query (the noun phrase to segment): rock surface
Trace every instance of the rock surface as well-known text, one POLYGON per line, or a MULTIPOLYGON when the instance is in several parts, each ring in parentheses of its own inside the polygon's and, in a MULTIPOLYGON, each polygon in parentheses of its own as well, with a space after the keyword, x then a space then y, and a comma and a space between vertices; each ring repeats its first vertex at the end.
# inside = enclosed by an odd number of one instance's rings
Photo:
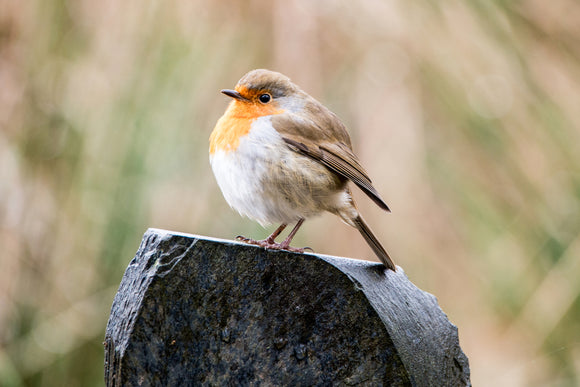
POLYGON ((105 379, 107 386, 144 385, 286 385, 301 386, 324 385, 470 386, 468 360, 459 346, 457 330, 438 306, 435 297, 415 287, 399 267, 397 272, 386 271, 377 263, 313 254, 299 254, 283 251, 272 251, 240 243, 149 228, 145 234, 138 252, 127 268, 112 307, 105 338, 105 379))

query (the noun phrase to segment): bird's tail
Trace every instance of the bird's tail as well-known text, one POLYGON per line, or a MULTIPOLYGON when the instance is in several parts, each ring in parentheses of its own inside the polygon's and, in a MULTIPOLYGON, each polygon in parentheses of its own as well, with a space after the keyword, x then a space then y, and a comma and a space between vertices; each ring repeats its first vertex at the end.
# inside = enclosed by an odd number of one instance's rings
POLYGON ((386 251, 359 214, 352 221, 355 227, 357 228, 368 244, 381 261, 386 267, 386 268, 396 272, 396 267, 394 263, 386 251))

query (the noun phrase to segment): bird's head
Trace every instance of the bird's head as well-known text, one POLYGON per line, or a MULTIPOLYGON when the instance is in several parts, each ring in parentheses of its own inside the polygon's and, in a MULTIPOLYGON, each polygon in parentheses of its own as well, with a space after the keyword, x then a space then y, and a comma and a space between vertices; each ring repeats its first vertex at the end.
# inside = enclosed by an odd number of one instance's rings
POLYGON ((235 100, 229 109, 235 109, 236 113, 256 117, 281 113, 287 110, 293 110, 300 109, 304 102, 303 92, 284 75, 280 73, 263 69, 257 69, 249 72, 240 79, 234 89, 225 89, 220 91, 235 100))

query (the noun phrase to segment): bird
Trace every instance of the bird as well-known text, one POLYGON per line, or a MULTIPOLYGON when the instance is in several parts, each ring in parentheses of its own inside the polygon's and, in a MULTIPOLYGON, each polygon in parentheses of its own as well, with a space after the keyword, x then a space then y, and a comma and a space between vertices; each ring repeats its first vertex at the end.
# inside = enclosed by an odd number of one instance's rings
POLYGON ((290 247, 292 239, 305 220, 325 212, 334 214, 347 224, 357 229, 386 268, 396 272, 396 267, 392 259, 360 215, 351 193, 349 182, 354 183, 383 210, 390 212, 389 207, 376 190, 370 178, 353 151, 351 140, 346 127, 336 115, 281 73, 264 69, 248 71, 238 82, 234 89, 224 89, 220 92, 232 99, 225 112, 217 122, 209 138, 210 163, 217 183, 227 203, 237 212, 266 226, 276 223, 281 225, 265 240, 255 240, 238 235, 237 240, 271 249, 304 252, 305 248, 290 247), (283 242, 274 241, 288 225, 294 223, 294 227, 283 242))

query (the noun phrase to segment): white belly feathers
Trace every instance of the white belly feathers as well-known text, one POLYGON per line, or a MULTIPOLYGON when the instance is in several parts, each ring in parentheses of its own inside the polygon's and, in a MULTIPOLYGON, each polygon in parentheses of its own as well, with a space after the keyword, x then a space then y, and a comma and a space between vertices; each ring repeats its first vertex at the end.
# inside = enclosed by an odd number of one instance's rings
POLYGON ((248 135, 241 138, 238 148, 232 151, 217 150, 209 159, 218 184, 228 204, 242 215, 249 217, 264 225, 275 223, 290 223, 316 215, 324 210, 330 210, 329 204, 345 201, 341 194, 343 184, 323 166, 316 162, 291 150, 286 144, 278 132, 271 126, 270 117, 264 116, 255 120, 248 135))

